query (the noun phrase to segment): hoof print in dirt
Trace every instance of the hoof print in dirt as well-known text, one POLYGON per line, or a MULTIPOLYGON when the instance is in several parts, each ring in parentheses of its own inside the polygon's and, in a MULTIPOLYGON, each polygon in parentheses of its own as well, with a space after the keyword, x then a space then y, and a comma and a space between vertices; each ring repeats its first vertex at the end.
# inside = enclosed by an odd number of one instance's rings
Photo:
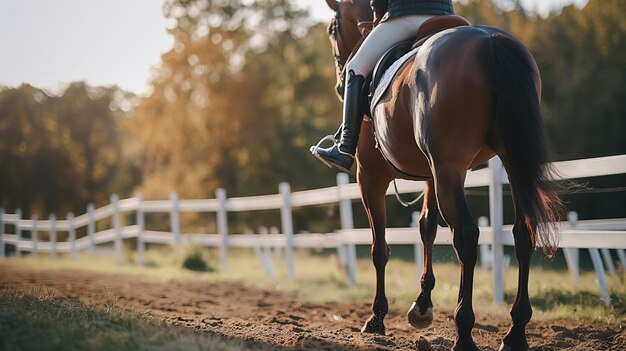
POLYGON ((421 335, 417 341, 416 341, 415 345, 418 351, 434 351, 434 350, 431 344, 427 339, 422 336, 421 335))

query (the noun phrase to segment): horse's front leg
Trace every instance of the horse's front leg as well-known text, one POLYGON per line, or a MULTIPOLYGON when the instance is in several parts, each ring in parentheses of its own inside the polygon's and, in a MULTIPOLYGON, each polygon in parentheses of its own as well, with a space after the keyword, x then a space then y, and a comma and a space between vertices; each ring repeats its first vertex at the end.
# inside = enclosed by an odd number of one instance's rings
POLYGON ((431 325, 433 321, 433 305, 431 297, 431 293, 435 285, 435 278, 433 270, 432 261, 433 248, 438 226, 438 210, 434 187, 432 180, 425 183, 424 194, 424 200, 421 214, 419 222, 419 228, 423 246, 424 260, 423 273, 420 280, 421 292, 407 313, 407 319, 412 326, 419 329, 425 328, 431 325))
POLYGON ((385 235, 386 219, 385 196, 390 180, 374 170, 375 169, 366 170, 359 168, 357 176, 360 187, 362 200, 368 217, 373 236, 373 242, 371 252, 376 272, 376 294, 372 306, 372 314, 360 331, 370 333, 385 334, 384 319, 388 311, 388 302, 385 293, 385 267, 389 258, 390 250, 386 242, 385 235))

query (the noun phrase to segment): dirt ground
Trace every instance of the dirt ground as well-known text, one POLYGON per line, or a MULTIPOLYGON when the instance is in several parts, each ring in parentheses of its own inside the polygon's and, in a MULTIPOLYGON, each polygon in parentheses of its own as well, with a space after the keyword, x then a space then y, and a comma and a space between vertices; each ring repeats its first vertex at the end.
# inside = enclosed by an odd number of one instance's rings
MULTIPOLYGON (((405 306, 392 306, 386 321, 387 336, 360 334, 359 329, 369 314, 369 304, 350 304, 318 305, 299 302, 296 294, 260 290, 236 283, 180 282, 155 282, 128 275, 109 275, 77 270, 49 271, 33 271, 11 265, 0 265, 0 289, 28 291, 34 288, 54 292, 55 296, 75 298, 89 305, 110 305, 113 300, 118 308, 140 312, 148 318, 211 333, 303 350, 352 350, 357 349, 380 350, 449 350, 453 343, 454 333, 452 310, 437 310, 433 326, 425 330, 414 330, 404 319, 405 306)), ((624 326, 598 323, 583 323, 567 320, 553 322, 531 321, 528 327, 529 344, 533 350, 626 350, 626 333, 624 326)), ((496 350, 509 325, 509 319, 494 316, 476 306, 477 322, 473 334, 476 342, 482 350, 496 350)))

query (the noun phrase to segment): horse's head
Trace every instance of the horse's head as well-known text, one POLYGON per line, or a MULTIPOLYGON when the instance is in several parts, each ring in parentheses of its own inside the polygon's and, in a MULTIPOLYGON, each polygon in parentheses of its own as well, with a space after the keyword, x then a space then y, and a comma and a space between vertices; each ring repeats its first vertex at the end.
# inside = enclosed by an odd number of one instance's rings
POLYGON ((326 0, 327 4, 336 13, 328 27, 328 32, 333 52, 337 72, 338 82, 338 86, 341 85, 341 74, 348 59, 356 47, 372 28, 373 14, 369 4, 370 0, 326 0))

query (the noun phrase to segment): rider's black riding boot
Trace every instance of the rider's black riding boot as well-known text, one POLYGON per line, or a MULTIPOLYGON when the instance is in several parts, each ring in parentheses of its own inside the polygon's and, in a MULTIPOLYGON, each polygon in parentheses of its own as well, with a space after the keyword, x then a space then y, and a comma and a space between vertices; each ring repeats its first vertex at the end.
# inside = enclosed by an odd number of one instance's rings
POLYGON ((349 172, 352 166, 354 159, 363 117, 362 105, 362 99, 361 95, 365 81, 365 77, 355 74, 354 71, 349 71, 347 79, 346 88, 344 96, 343 117, 343 122, 341 128, 341 133, 339 142, 330 148, 312 148, 313 154, 319 158, 326 164, 330 166, 334 166, 343 171, 349 172))

